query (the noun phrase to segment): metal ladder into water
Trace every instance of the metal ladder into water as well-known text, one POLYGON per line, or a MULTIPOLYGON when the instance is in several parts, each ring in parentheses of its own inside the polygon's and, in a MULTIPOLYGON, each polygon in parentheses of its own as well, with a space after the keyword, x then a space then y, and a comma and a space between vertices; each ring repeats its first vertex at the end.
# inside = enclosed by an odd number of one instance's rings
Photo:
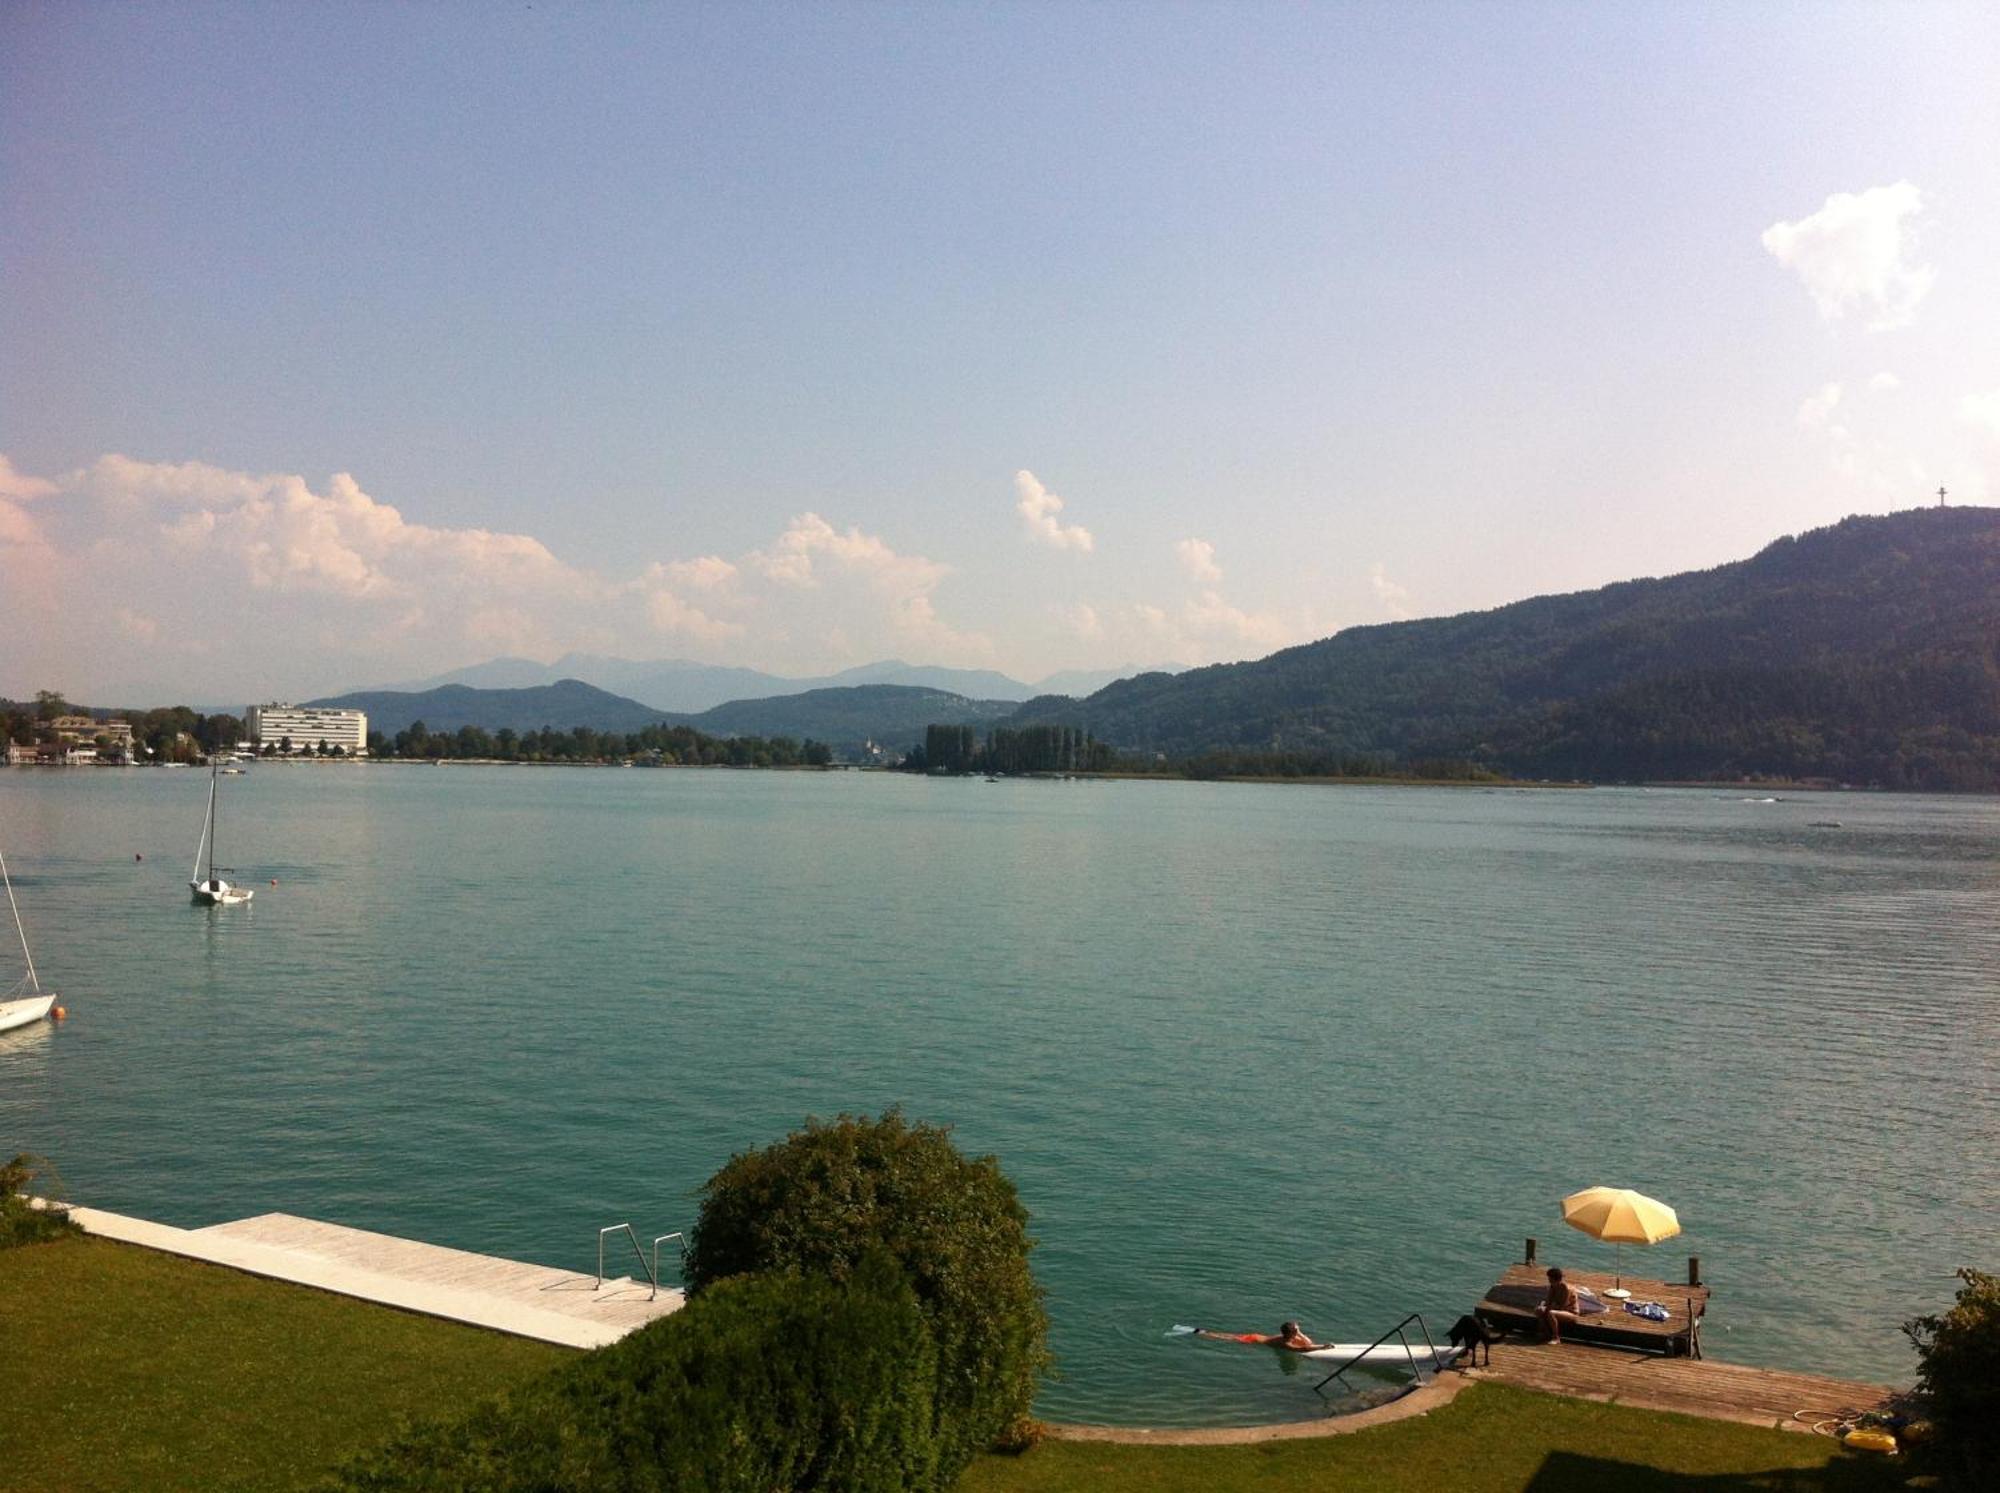
MULTIPOLYGON (((1392 1338, 1398 1339, 1402 1347, 1402 1360, 1407 1362, 1417 1385, 1425 1384, 1424 1372, 1427 1366, 1433 1376, 1443 1367, 1437 1350, 1421 1314, 1411 1313, 1369 1345, 1361 1354, 1336 1368, 1315 1386, 1315 1392, 1323 1393, 1326 1385, 1338 1378, 1352 1394, 1354 1387, 1345 1377, 1347 1370, 1361 1364, 1392 1338), (1417 1325, 1426 1344, 1427 1353, 1421 1362, 1405 1332, 1411 1322, 1417 1325)), ((1399 1360, 1392 1351, 1379 1360, 1394 1366, 1399 1360)))
POLYGON ((652 1239, 650 1263, 633 1226, 627 1222, 603 1227, 598 1232, 598 1245, 596 1289, 601 1290, 605 1283, 605 1243, 608 1236, 622 1231, 628 1238, 650 1286, 649 1301, 657 1298, 659 1287, 659 1249, 661 1244, 668 1241, 677 1241, 683 1262, 687 1247, 684 1232, 675 1230, 652 1239))

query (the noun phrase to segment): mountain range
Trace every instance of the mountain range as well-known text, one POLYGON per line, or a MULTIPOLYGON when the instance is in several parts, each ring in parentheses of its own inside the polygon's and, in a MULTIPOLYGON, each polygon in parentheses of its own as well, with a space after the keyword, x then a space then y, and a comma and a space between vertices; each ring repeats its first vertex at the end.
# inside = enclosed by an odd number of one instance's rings
POLYGON ((701 712, 664 712, 573 678, 551 684, 512 688, 479 688, 453 683, 421 691, 362 691, 311 701, 311 705, 366 711, 370 729, 391 737, 420 720, 429 732, 455 732, 467 726, 521 731, 582 726, 594 731, 630 734, 652 724, 687 725, 714 737, 781 736, 827 742, 843 759, 871 759, 870 744, 900 754, 934 722, 984 724, 1006 719, 1017 707, 1011 700, 975 700, 950 691, 910 685, 852 685, 760 699, 728 702, 701 712))
MULTIPOLYGON (((1777 541, 1745 561, 1447 617, 1358 627, 1251 662, 1129 676, 1079 696, 1048 692, 1027 701, 909 683, 828 684, 686 712, 666 712, 575 679, 503 691, 448 685, 417 694, 360 693, 325 702, 363 708, 388 733, 419 715, 430 728, 569 725, 628 731, 655 719, 692 725, 711 734, 813 737, 852 757, 865 739, 893 748, 916 741, 927 724, 1075 725, 1126 751, 1175 755, 1371 756, 1389 763, 1466 760, 1519 776, 1604 781, 1776 777, 1901 787, 2000 791, 2000 509, 1947 508, 1859 518, 1777 541)), ((979 671, 908 671, 984 680, 979 671)))
POLYGON ((2000 508, 1936 508, 1849 520, 1772 544, 1747 560, 1664 578, 1638 580, 1461 615, 1356 628, 1252 662, 1125 679, 1080 700, 1042 699, 1024 705, 1012 722, 1076 724, 1125 749, 1181 755, 1221 751, 1372 754, 1397 762, 1453 757, 1525 776, 1595 780, 1664 780, 1763 775, 1911 787, 2000 790, 2000 508))
POLYGON ((480 689, 515 690, 579 680, 665 713, 698 713, 728 702, 764 699, 862 685, 901 685, 942 691, 982 700, 1021 702, 1042 694, 1087 695, 1117 679, 1145 672, 1176 672, 1185 665, 1127 666, 1115 669, 1065 671, 1029 684, 995 671, 909 664, 897 659, 876 662, 817 677, 785 677, 753 669, 670 659, 643 661, 572 652, 548 664, 521 657, 503 657, 418 680, 354 691, 350 694, 423 693, 454 684, 480 689))

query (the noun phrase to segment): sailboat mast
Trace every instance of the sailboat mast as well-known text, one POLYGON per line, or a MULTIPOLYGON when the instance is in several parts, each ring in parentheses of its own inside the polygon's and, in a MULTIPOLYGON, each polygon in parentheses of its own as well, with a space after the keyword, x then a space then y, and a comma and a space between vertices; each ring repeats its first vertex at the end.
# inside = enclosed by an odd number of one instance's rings
POLYGON ((215 881, 219 771, 219 762, 211 756, 211 785, 209 835, 208 833, 210 881, 215 881))
MULTIPOLYGON (((191 880, 199 882, 202 878, 202 866, 204 851, 208 849, 212 834, 217 780, 212 770, 210 798, 204 816, 202 831, 198 841, 196 858, 191 873, 191 880)), ((210 864, 212 872, 213 857, 211 853, 210 864)))
POLYGON ((9 904, 12 911, 26 962, 30 982, 36 994, 40 993, 39 982, 11 886, 11 879, 7 872, 3 853, 0 853, 0 883, 4 883, 9 904))

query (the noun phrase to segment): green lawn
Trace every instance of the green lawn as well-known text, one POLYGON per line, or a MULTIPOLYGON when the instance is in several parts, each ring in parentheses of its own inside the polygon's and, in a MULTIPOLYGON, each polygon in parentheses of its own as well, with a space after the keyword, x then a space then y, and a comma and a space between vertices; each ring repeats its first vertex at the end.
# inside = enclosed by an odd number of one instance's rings
POLYGON ((990 1456, 975 1465, 962 1484, 965 1493, 1054 1493, 1064 1489, 1097 1493, 1216 1493, 1220 1490, 1421 1490, 1425 1493, 1601 1493, 1774 1489, 1794 1493, 1869 1493, 1899 1487, 1904 1470, 1897 1462, 1866 1458, 1824 1438, 1573 1400, 1481 1383, 1430 1415, 1349 1435, 1244 1446, 1179 1448, 1050 1441, 1016 1457, 990 1456))
MULTIPOLYGON (((82 1237, 0 1251, 0 1382, 9 1403, 0 1425, 0 1493, 147 1490, 284 1490, 314 1480, 353 1454, 385 1440, 401 1417, 451 1413, 563 1361, 567 1351, 269 1281, 147 1250, 82 1237)), ((1048 1442, 1020 1456, 983 1458, 963 1482, 967 1493, 1150 1490, 1444 1490, 1449 1493, 1618 1489, 1871 1493, 1899 1486, 1901 1465, 1847 1453, 1831 1440, 1570 1400, 1481 1383, 1431 1415, 1347 1436, 1236 1447, 1175 1448, 1048 1442)))
POLYGON ((562 1362, 567 1350, 262 1279, 145 1249, 82 1237, 0 1251, 0 1382, 7 1404, 0 1430, 0 1491, 283 1490, 318 1477, 350 1455, 382 1441, 401 1416, 452 1412, 562 1362))

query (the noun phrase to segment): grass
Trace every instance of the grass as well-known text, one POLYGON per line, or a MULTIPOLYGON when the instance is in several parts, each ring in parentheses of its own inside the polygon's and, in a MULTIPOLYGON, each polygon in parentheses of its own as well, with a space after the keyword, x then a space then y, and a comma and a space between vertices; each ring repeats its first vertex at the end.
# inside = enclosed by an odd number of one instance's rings
MULTIPOLYGON (((564 1361, 567 1350, 417 1316, 105 1240, 76 1237, 0 1251, 0 1361, 9 1405, 0 1429, 0 1490, 284 1490, 315 1481, 352 1455, 385 1441, 402 1419, 454 1413, 564 1361)), ((1828 1439, 1550 1396, 1487 1382, 1427 1416, 1347 1436, 1243 1446, 1178 1448, 1049 1441, 1018 1456, 986 1456, 963 1480, 965 1493, 1036 1493, 1260 1489, 1567 1493, 1610 1488, 1682 1493, 1874 1493, 1899 1486, 1901 1465, 1847 1452, 1828 1439)))
POLYGON ((0 1251, 0 1355, 7 1405, 0 1433, 0 1490, 282 1490, 316 1479, 347 1458, 386 1439, 401 1418, 453 1412, 563 1362, 569 1351, 264 1279, 154 1251, 82 1236, 0 1251))
POLYGON ((1869 1493, 1898 1487, 1905 1470, 1896 1462, 1848 1452, 1831 1439, 1570 1399, 1490 1383, 1473 1385, 1449 1405, 1422 1417, 1345 1436, 1225 1447, 1162 1447, 1047 1441, 1017 1456, 988 1456, 973 1466, 961 1486, 965 1493, 1123 1493, 1202 1493, 1269 1488, 1304 1493, 1322 1490, 1448 1490, 1452 1493, 1592 1493, 1610 1489, 1649 1493, 1737 1493, 1741 1490, 1780 1490, 1784 1493, 1869 1493))

